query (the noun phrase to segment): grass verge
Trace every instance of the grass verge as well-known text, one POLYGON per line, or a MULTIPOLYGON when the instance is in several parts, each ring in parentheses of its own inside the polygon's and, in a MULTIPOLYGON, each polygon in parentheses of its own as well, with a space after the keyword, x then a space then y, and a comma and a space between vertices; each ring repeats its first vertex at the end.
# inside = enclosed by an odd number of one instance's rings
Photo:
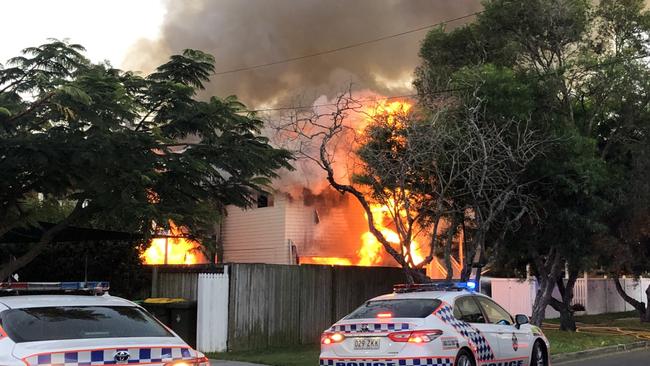
MULTIPOLYGON (((592 315, 576 316, 576 321, 578 326, 582 325, 616 327, 635 330, 646 330, 650 331, 650 323, 640 323, 638 312, 634 311, 630 311, 628 312, 610 313, 606 314, 592 315)), ((552 319, 545 321, 549 323, 559 324, 559 319, 552 319)))
POLYGON ((590 349, 614 345, 632 343, 639 340, 634 337, 619 335, 604 335, 585 333, 566 332, 564 331, 548 329, 543 331, 551 343, 551 354, 570 353, 590 349))
POLYGON ((262 350, 219 353, 213 353, 206 355, 212 359, 237 361, 276 366, 313 366, 318 365, 318 358, 320 350, 320 345, 305 345, 301 346, 293 346, 289 348, 273 348, 262 350))

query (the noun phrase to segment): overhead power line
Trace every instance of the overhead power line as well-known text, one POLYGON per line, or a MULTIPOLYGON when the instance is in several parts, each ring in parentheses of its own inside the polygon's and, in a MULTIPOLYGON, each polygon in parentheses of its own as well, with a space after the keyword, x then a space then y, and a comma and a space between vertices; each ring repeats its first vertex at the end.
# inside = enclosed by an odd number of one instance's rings
POLYGON ((215 72, 214 75, 222 75, 239 72, 252 70, 280 64, 286 63, 337 52, 370 44, 379 42, 413 33, 414 33, 429 29, 446 24, 462 20, 481 14, 484 11, 481 11, 446 20, 435 24, 424 26, 409 30, 357 43, 350 44, 340 47, 332 49, 321 51, 314 53, 260 64, 244 67, 228 70, 215 72))
MULTIPOLYGON (((302 106, 282 107, 259 109, 248 110, 247 112, 267 112, 289 110, 294 110, 307 109, 319 107, 336 106, 339 104, 335 103, 324 103, 322 104, 306 105, 302 106)), ((364 102, 374 102, 386 100, 413 98, 418 96, 418 94, 409 94, 389 96, 386 97, 378 96, 374 98, 369 98, 354 100, 352 101, 359 103, 362 107, 364 102)), ((445 89, 437 90, 429 92, 429 94, 440 94, 452 92, 457 91, 465 90, 468 88, 453 88, 449 89, 445 89)))

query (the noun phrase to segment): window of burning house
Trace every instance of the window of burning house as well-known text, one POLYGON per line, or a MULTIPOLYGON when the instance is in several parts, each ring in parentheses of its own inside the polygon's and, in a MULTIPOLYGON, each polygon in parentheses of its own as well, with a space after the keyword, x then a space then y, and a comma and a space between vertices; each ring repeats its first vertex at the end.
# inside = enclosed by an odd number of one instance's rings
POLYGON ((259 208, 270 207, 274 206, 274 203, 273 196, 267 193, 259 193, 257 199, 257 207, 259 208))

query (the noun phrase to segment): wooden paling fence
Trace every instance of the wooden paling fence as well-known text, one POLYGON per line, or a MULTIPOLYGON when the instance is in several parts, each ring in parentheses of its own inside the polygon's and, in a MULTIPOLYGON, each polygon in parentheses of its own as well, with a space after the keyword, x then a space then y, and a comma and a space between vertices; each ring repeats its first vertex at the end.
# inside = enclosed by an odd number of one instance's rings
POLYGON ((161 267, 153 277, 152 294, 161 297, 183 297, 198 301, 197 345, 201 351, 208 352, 259 349, 268 347, 318 343, 322 331, 370 298, 391 292, 393 285, 404 281, 403 273, 399 268, 330 266, 310 265, 230 264, 204 273, 196 269, 185 271, 176 269, 169 271, 161 267))
POLYGON ((230 286, 228 348, 234 350, 265 348, 271 346, 318 343, 322 331, 360 305, 369 298, 391 292, 393 284, 403 282, 403 272, 398 268, 324 266, 309 265, 297 266, 255 264, 235 264, 230 266, 230 286))

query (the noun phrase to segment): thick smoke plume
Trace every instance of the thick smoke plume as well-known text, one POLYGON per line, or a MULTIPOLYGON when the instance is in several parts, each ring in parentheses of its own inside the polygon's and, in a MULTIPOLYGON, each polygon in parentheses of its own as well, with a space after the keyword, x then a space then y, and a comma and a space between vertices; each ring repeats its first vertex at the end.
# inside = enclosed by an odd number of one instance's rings
MULTIPOLYGON (((135 44, 123 64, 125 68, 147 72, 166 60, 170 54, 179 52, 186 48, 193 48, 212 53, 216 58, 216 71, 224 71, 314 53, 433 24, 480 10, 480 0, 227 0, 168 0, 167 11, 160 39, 155 41, 143 40, 135 44)), ((246 104, 253 107, 273 106, 289 102, 298 94, 308 104, 321 95, 331 96, 352 81, 358 89, 369 89, 384 95, 412 92, 410 82, 414 68, 417 64, 419 43, 427 32, 423 31, 385 41, 338 52, 254 70, 214 76, 207 93, 220 96, 235 94, 246 104)), ((457 22, 447 26, 453 27, 463 23, 457 22)))
MULTIPOLYGON (((155 41, 143 40, 134 45, 122 66, 127 69, 149 72, 173 54, 188 48, 200 49, 216 56, 216 73, 315 53, 402 32, 470 14, 482 9, 478 0, 169 0, 161 37, 155 41)), ((317 106, 334 102, 333 97, 352 84, 355 99, 365 99, 414 93, 411 83, 414 69, 419 62, 418 51, 426 30, 391 39, 324 55, 252 70, 214 76, 204 94, 221 96, 235 95, 251 108, 269 108, 300 105, 313 107, 320 113, 327 112, 327 108, 317 106)), ((295 162, 296 172, 281 171, 273 187, 314 209, 318 223, 311 234, 296 242, 301 255, 343 256, 356 259, 362 235, 368 228, 360 205, 352 198, 329 189, 324 172, 312 162, 303 159, 295 162)), ((339 143, 332 152, 337 179, 343 182, 349 181, 352 149, 351 143, 339 143)), ((346 123, 354 129, 362 129, 368 121, 361 115, 351 115, 346 123)), ((449 24, 447 28, 458 26, 471 19, 449 24)), ((289 148, 285 139, 274 143, 289 148)))

